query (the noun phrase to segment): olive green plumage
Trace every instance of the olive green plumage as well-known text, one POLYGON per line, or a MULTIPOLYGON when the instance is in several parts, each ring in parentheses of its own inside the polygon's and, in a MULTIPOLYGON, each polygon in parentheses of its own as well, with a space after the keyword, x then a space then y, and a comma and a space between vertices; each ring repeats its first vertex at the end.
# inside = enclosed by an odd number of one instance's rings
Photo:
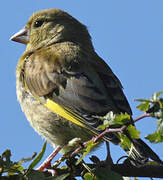
MULTIPOLYGON (((70 140, 76 137, 81 138, 82 142, 89 140, 89 139, 100 132, 96 129, 102 122, 93 116, 102 116, 111 110, 115 113, 125 113, 132 114, 129 104, 123 92, 121 83, 109 67, 95 52, 92 44, 91 39, 86 27, 67 13, 58 9, 48 9, 34 13, 30 18, 27 24, 23 30, 12 37, 11 39, 28 45, 27 46, 26 50, 21 58, 19 59, 16 72, 16 79, 17 95, 22 109, 31 125, 39 134, 45 138, 54 146, 66 144, 70 140), (57 104, 83 124, 83 127, 72 122, 66 117, 61 117, 59 113, 54 112, 46 106, 47 98, 57 104)), ((119 140, 116 135, 112 134, 106 138, 117 144, 119 140)), ((69 148, 65 146, 63 152, 67 151, 69 148)))

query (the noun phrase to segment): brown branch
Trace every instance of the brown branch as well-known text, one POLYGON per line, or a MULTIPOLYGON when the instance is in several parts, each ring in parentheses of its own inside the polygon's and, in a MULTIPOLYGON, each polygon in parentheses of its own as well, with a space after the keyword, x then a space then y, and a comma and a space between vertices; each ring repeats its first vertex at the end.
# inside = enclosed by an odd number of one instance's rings
MULTIPOLYGON (((150 177, 159 178, 163 178, 163 166, 157 165, 145 165, 140 167, 136 167, 130 164, 131 165, 121 164, 114 164, 111 166, 111 170, 123 176, 130 177, 150 177)), ((80 167, 81 168, 77 167, 79 168, 75 169, 76 172, 75 173, 73 172, 76 176, 81 176, 84 170, 86 174, 86 172, 85 169, 80 167)), ((64 169, 62 172, 60 168, 58 172, 57 170, 57 175, 60 175, 66 173, 66 172, 64 169)), ((96 165, 94 164, 87 164, 90 169, 92 169, 96 167, 96 165)), ((109 168, 108 170, 110 170, 109 168)))
MULTIPOLYGON (((128 125, 124 125, 119 128, 113 128, 107 127, 102 133, 97 136, 93 137, 91 140, 84 143, 75 150, 71 155, 72 158, 74 156, 84 147, 91 141, 94 141, 92 142, 96 143, 101 139, 108 133, 121 132, 123 132, 125 129, 129 124, 128 125)), ((144 118, 149 117, 150 117, 150 114, 149 113, 145 113, 133 120, 134 123, 144 118)))
MULTIPOLYGON (((120 164, 114 164, 111 166, 111 170, 121 175, 121 176, 132 177, 148 177, 159 178, 163 178, 163 166, 157 165, 145 165, 140 167, 136 167, 132 165, 120 164)), ((79 176, 81 177, 81 174, 86 170, 84 167, 78 166, 77 168, 73 169, 73 174, 76 176, 74 177, 79 176)), ((23 178, 18 175, 13 175, 15 176, 10 176, 0 177, 0 179, 9 180, 19 180, 23 178)), ((57 173, 57 176, 59 176, 66 173, 72 173, 67 169, 61 169, 57 168, 59 169, 55 169, 57 173)), ((86 164, 92 169, 96 167, 96 165, 94 164, 86 164)), ((44 173, 46 177, 51 177, 51 175, 50 174, 46 172, 41 172, 44 173)), ((110 170, 109 168, 108 170, 110 170)))
POLYGON ((96 143, 106 135, 106 133, 121 132, 128 126, 124 125, 120 128, 111 128, 107 127, 102 133, 97 136, 94 137, 90 140, 86 142, 85 142, 81 145, 73 152, 72 153, 70 157, 74 157, 82 148, 86 147, 87 144, 92 141, 95 143, 96 143))
POLYGON ((119 174, 123 175, 121 176, 134 177, 148 177, 163 178, 163 166, 159 165, 146 165, 139 167, 131 166, 133 165, 128 166, 125 164, 114 164, 111 168, 111 169, 119 174))
POLYGON ((71 155, 71 157, 74 157, 83 147, 87 147, 86 146, 90 141, 94 141, 92 142, 96 143, 101 139, 108 133, 122 132, 126 129, 129 124, 134 124, 132 123, 135 122, 134 123, 144 118, 149 117, 150 117, 150 114, 149 113, 145 113, 135 119, 133 121, 133 122, 132 122, 126 125, 122 125, 120 128, 113 128, 107 127, 102 133, 97 136, 94 137, 90 140, 84 143, 77 148, 71 155))
POLYGON ((152 116, 148 113, 145 113, 133 120, 134 123, 142 119, 147 117, 151 117, 152 116))

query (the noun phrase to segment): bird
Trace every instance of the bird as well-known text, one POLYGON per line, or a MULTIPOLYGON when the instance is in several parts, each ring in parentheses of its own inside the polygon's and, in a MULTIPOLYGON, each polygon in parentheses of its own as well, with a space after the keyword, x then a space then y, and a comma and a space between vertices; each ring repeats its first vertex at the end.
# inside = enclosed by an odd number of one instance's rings
MULTIPOLYGON (((106 62, 97 54, 92 43, 91 37, 86 26, 73 17, 68 13, 60 9, 52 8, 38 11, 32 14, 24 28, 12 36, 11 40, 21 43, 26 45, 26 50, 18 61, 16 69, 16 87, 17 97, 22 110, 25 114, 27 119, 36 132, 43 137, 56 148, 59 147, 58 152, 61 148, 61 153, 65 153, 73 149, 67 144, 75 138, 80 138, 81 142, 85 142, 89 140, 94 136, 98 135, 102 132, 98 128, 103 122, 99 117, 105 116, 108 112, 112 112, 116 114, 127 113, 132 118, 132 111, 123 90, 122 84, 106 62)), ((140 139, 130 139, 136 150, 133 149, 133 157, 136 163, 134 164, 143 164, 150 158, 155 161, 162 163, 156 153, 146 144, 140 139)), ((115 133, 107 133, 99 144, 105 141, 112 142, 118 145, 121 141, 115 133)), ((127 151, 130 152, 129 148, 127 151)))

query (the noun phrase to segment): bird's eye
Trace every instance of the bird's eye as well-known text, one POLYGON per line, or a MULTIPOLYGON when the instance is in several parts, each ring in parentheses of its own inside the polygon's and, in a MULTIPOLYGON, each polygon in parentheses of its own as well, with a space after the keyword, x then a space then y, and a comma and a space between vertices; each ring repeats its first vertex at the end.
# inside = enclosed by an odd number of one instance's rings
POLYGON ((38 20, 34 22, 34 27, 36 28, 41 26, 42 25, 44 21, 42 20, 38 20))

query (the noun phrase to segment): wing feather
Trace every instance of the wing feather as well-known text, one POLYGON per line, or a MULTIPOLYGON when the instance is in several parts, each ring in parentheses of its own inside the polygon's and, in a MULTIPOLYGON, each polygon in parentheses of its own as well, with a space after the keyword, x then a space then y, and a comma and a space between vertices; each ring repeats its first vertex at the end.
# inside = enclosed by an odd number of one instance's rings
POLYGON ((29 90, 34 96, 39 97, 43 97, 47 100, 45 106, 54 111, 56 105, 53 107, 54 104, 57 104, 60 110, 55 112, 78 125, 93 128, 95 133, 97 131, 97 127, 104 122, 94 117, 96 115, 105 115, 107 112, 112 111, 116 113, 125 112, 131 113, 130 107, 124 94, 123 95, 122 87, 119 81, 108 66, 99 58, 95 57, 94 61, 85 55, 81 55, 81 59, 77 59, 67 60, 62 56, 57 54, 52 48, 48 48, 42 53, 43 49, 34 53, 29 57, 25 65, 24 77, 27 86, 29 90), (69 64, 66 62, 71 62, 69 64))

